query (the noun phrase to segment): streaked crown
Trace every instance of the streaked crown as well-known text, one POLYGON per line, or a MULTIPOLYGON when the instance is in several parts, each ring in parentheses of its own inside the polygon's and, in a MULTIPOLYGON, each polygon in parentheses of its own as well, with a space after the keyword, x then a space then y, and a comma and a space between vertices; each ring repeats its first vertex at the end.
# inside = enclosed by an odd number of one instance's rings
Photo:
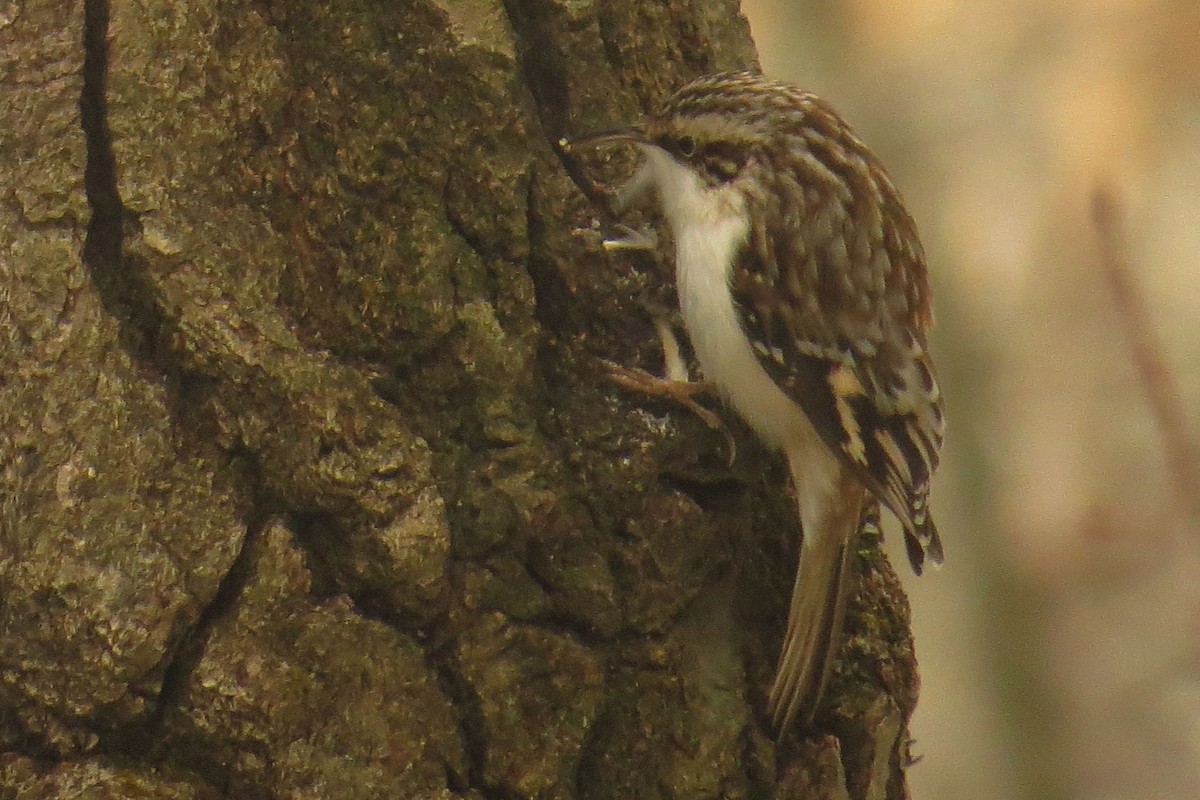
POLYGON ((829 105, 811 93, 750 71, 703 76, 680 89, 654 114, 644 121, 644 134, 647 140, 701 171, 711 183, 727 182, 739 176, 752 161, 774 168, 795 167, 798 162, 784 158, 789 154, 813 153, 827 168, 839 165, 883 171, 864 144, 829 105))

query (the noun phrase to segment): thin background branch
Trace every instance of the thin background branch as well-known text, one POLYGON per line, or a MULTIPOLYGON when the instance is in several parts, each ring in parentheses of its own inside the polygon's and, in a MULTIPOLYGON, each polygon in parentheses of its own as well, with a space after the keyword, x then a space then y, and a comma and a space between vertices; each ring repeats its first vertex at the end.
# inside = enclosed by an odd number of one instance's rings
POLYGON ((1193 517, 1200 516, 1200 458, 1189 436, 1179 388, 1163 354, 1162 346, 1153 332, 1146 303, 1134 276, 1129 255, 1119 200, 1111 186, 1101 185, 1094 192, 1092 205, 1093 219, 1098 234, 1102 266, 1111 288, 1118 317, 1124 329, 1134 366, 1144 387, 1160 434, 1169 475, 1187 513, 1193 517))

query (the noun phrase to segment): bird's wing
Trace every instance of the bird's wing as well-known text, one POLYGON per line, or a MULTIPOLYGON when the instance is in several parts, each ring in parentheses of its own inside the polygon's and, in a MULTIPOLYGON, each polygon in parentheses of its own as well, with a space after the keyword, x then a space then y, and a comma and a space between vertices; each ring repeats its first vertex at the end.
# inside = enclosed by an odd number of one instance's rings
POLYGON ((803 410, 824 441, 882 503, 891 509, 903 524, 910 561, 918 573, 926 555, 937 564, 942 558, 941 544, 927 507, 930 478, 937 464, 943 433, 942 399, 923 334, 930 321, 924 259, 912 221, 896 197, 884 192, 877 224, 860 208, 850 209, 855 197, 814 191, 809 187, 766 187, 773 200, 754 210, 750 235, 735 264, 730 283, 745 329, 765 370, 803 410))

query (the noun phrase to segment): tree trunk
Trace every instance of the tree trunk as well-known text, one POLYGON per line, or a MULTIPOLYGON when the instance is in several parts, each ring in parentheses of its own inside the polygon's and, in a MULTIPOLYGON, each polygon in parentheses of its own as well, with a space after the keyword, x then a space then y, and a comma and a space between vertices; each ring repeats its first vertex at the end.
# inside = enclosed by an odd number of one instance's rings
POLYGON ((579 163, 554 147, 560 137, 632 119, 692 74, 754 65, 748 30, 733 0, 477 2, 18 0, 0 8, 0 166, 6 176, 0 223, 0 798, 606 798, 904 798, 908 719, 917 691, 905 600, 875 541, 864 544, 847 645, 815 727, 774 744, 763 712, 795 566, 798 533, 782 465, 743 433, 731 467, 720 435, 681 409, 625 393, 605 379, 598 357, 658 370, 657 342, 645 305, 673 303, 666 258, 605 253, 594 230, 591 177, 618 180, 633 164, 626 153, 579 163))

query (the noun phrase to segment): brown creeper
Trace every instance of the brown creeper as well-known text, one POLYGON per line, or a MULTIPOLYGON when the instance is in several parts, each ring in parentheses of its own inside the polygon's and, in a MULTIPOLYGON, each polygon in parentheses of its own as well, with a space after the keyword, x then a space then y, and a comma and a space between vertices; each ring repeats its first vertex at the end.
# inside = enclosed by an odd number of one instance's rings
POLYGON ((586 143, 629 141, 639 144, 646 158, 637 176, 622 191, 621 202, 655 188, 675 242, 677 287, 685 328, 704 374, 764 441, 787 455, 804 534, 785 640, 768 706, 777 729, 785 729, 801 708, 811 720, 839 643, 858 535, 877 515, 880 502, 901 521, 911 567, 919 573, 926 556, 940 564, 943 549, 927 507, 930 478, 937 464, 943 429, 942 401, 925 340, 932 317, 924 256, 914 222, 878 159, 828 105, 811 94, 750 72, 706 76, 687 84, 641 125, 587 139, 586 143))

